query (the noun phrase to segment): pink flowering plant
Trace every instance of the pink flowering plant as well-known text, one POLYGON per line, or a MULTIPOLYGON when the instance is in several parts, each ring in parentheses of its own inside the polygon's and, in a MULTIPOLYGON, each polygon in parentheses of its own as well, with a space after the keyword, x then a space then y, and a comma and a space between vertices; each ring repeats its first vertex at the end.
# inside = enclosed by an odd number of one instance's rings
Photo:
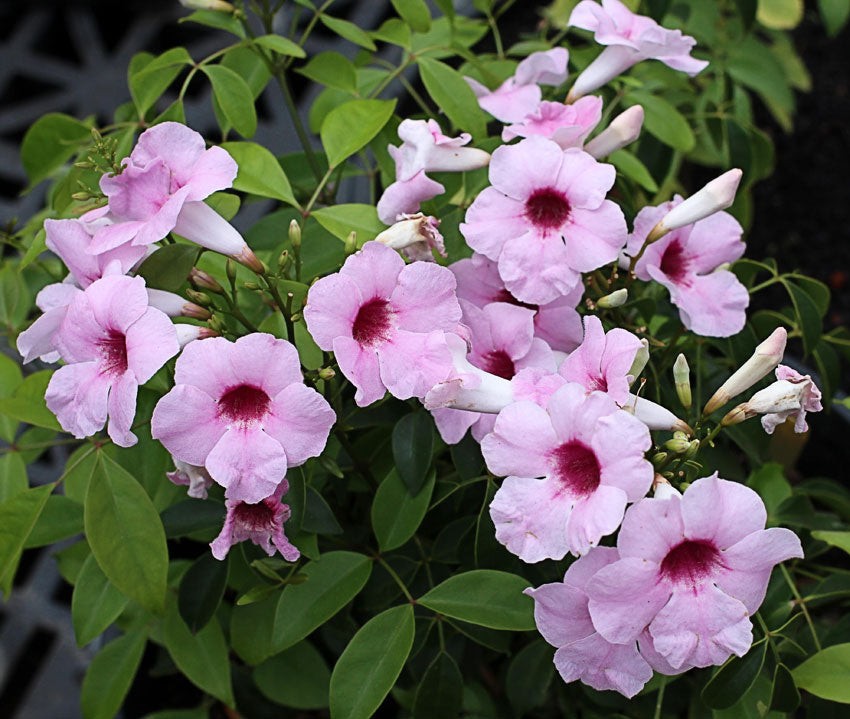
POLYGON ((363 29, 335 15, 333 3, 186 1, 188 20, 230 34, 230 45, 197 59, 181 47, 132 59, 127 102, 110 118, 46 115, 24 136, 21 157, 35 193, 46 189, 44 209, 29 221, 5 227, 0 314, 7 343, 0 364, 0 588, 6 599, 31 552, 54 544, 59 571, 73 585, 72 620, 79 646, 100 642, 81 687, 85 718, 115 717, 134 683, 170 673, 184 687, 178 707, 163 693, 155 717, 488 718, 578 716, 680 717, 841 716, 850 654, 845 618, 850 494, 838 460, 834 478, 809 477, 804 442, 822 442, 850 346, 850 332, 827 327, 830 292, 822 282, 746 251, 754 225, 752 186, 771 173, 773 142, 754 116, 790 127, 802 67, 777 12, 751 3, 556 1, 539 17, 523 2, 483 0, 464 16, 450 0, 392 0, 380 25, 363 29), (258 98, 273 95, 287 105, 299 151, 279 156, 256 140, 258 98), (186 91, 210 85, 219 128, 198 132, 186 91), (26 469, 48 450, 66 464, 47 484, 26 469), (340 36, 347 52, 308 53, 317 27, 340 36), (314 100, 306 124, 292 96, 308 80, 314 100), (510 30, 511 18, 530 18, 528 36, 510 30))

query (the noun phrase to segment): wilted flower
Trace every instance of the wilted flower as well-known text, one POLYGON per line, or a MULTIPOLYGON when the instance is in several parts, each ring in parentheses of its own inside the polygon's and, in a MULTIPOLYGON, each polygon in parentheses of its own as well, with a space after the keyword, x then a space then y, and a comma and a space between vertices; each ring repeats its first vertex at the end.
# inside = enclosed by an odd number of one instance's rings
POLYGON ((401 219, 375 237, 376 241, 402 252, 411 261, 434 261, 432 250, 436 250, 442 257, 446 257, 446 253, 443 238, 438 229, 441 220, 418 213, 414 215, 400 215, 401 219))
POLYGON ((208 490, 211 485, 212 487, 213 481, 206 469, 202 466, 198 466, 186 463, 176 458, 172 457, 175 467, 174 471, 166 473, 167 478, 175 484, 183 486, 188 486, 187 495, 192 498, 207 499, 208 490))

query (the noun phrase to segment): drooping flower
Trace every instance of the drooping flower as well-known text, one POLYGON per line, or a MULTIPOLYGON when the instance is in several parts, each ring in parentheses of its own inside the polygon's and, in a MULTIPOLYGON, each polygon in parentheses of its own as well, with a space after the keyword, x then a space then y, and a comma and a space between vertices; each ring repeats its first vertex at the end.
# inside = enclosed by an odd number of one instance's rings
POLYGON ((593 91, 602 86, 635 64, 646 59, 657 59, 673 69, 685 72, 693 77, 707 66, 708 62, 691 57, 690 52, 697 43, 692 37, 684 35, 678 30, 671 30, 661 27, 651 18, 633 13, 619 0, 602 0, 601 5, 591 0, 583 0, 573 10, 567 25, 592 31, 596 42, 608 46, 579 76, 570 92, 568 101, 593 91))
POLYGON ((289 518, 291 513, 288 505, 282 503, 281 498, 289 489, 289 482, 284 478, 271 495, 255 503, 249 503, 239 500, 227 499, 225 503, 227 510, 225 521, 220 534, 210 545, 214 558, 223 561, 233 544, 248 540, 261 547, 269 556, 273 556, 277 549, 287 562, 295 562, 300 556, 299 550, 289 542, 284 532, 284 524, 289 518))
POLYGON ((433 263, 416 262, 407 266, 397 252, 383 244, 374 241, 366 243, 360 251, 348 257, 340 272, 321 279, 312 286, 308 294, 304 314, 309 331, 319 347, 326 351, 333 351, 341 371, 358 388, 354 399, 359 406, 365 406, 381 398, 386 390, 399 399, 424 396, 430 388, 447 377, 452 367, 451 353, 446 343, 445 332, 454 332, 461 317, 461 310, 455 295, 456 280, 450 271, 433 263))
POLYGON ((619 206, 604 197, 616 178, 613 166, 599 163, 586 153, 575 148, 563 150, 553 141, 534 135, 515 144, 499 147, 493 154, 488 174, 492 185, 481 192, 467 211, 466 222, 459 227, 471 248, 498 263, 498 271, 508 291, 522 302, 544 304, 570 292, 580 281, 580 273, 593 270, 615 260, 626 239, 627 233, 624 216, 619 206))
MULTIPOLYGON (((732 216, 724 212, 718 212, 695 223, 671 231, 659 240, 647 246, 635 267, 635 275, 644 282, 653 279, 669 289, 672 303, 679 308, 681 319, 686 328, 702 336, 725 337, 737 334, 746 322, 746 309, 749 303, 749 293, 733 273, 725 269, 718 269, 720 265, 737 260, 744 254, 745 246, 741 240, 742 228, 732 216)), ((633 232, 629 239, 626 253, 635 257, 643 246, 648 234, 662 216, 683 200, 677 195, 673 201, 654 207, 643 208, 635 219, 633 232)))
POLYGON ((335 415, 326 400, 315 390, 304 385, 296 349, 288 342, 264 333, 252 333, 233 342, 217 337, 192 342, 185 347, 176 363, 174 388, 159 400, 152 417, 152 436, 163 444, 175 458, 190 464, 205 467, 214 481, 223 486, 228 499, 256 503, 271 495, 284 478, 287 468, 298 466, 323 452, 335 415))
POLYGON ((466 300, 481 308, 492 302, 508 302, 534 311, 534 335, 547 342, 553 350, 564 352, 572 351, 581 343, 583 332, 580 317, 576 309, 583 293, 582 283, 577 283, 568 293, 546 304, 535 305, 520 302, 507 290, 498 270, 498 264, 477 253, 470 258, 466 258, 453 263, 450 267, 457 280, 457 297, 466 300))
POLYGON ((498 475, 507 475, 490 506, 490 514, 496 527, 496 539, 524 561, 532 563, 546 558, 561 559, 568 552, 578 555, 585 553, 603 537, 614 532, 620 524, 627 503, 641 499, 650 488, 653 477, 652 465, 643 457, 651 445, 649 430, 629 414, 621 411, 610 397, 600 392, 587 395, 581 385, 569 383, 553 394, 545 408, 523 400, 506 407, 497 418, 494 431, 483 439, 481 448, 489 470, 498 475))
MULTIPOLYGON (((466 358, 470 364, 486 372, 510 381, 518 371, 526 367, 538 367, 549 372, 556 371, 556 357, 546 342, 534 337, 533 310, 505 303, 490 303, 482 309, 469 302, 460 300, 463 313, 462 321, 470 330, 470 349, 466 358)), ((471 428, 473 437, 480 442, 483 437, 492 430, 495 422, 495 414, 485 414, 457 409, 441 408, 432 411, 438 431, 446 443, 453 444, 461 440, 467 429, 471 428)))
POLYGON ((256 271, 262 271, 262 266, 239 233, 203 200, 214 192, 231 187, 238 170, 237 164, 225 150, 219 147, 207 149, 200 134, 179 123, 163 122, 148 129, 141 135, 130 156, 122 161, 123 171, 116 176, 104 175, 99 185, 106 196, 110 213, 116 219, 113 224, 100 228, 95 234, 89 251, 98 254, 127 243, 137 246, 145 246, 162 239, 172 231, 204 247, 229 256, 256 271))
POLYGON ((606 333, 598 317, 588 314, 584 319, 584 339, 581 345, 565 358, 559 369, 559 374, 568 381, 581 384, 588 393, 598 390, 607 393, 620 407, 627 403, 629 394, 629 387, 634 378, 628 374, 642 343, 633 333, 619 328, 615 328, 606 333))
POLYGON ((550 50, 532 53, 517 65, 514 75, 503 82, 497 89, 492 91, 474 79, 468 77, 464 78, 476 94, 480 106, 498 120, 508 123, 520 122, 529 114, 533 113, 540 103, 542 95, 539 85, 557 86, 565 82, 567 75, 568 52, 565 48, 557 47, 550 50))
POLYGON ((175 484, 183 486, 188 486, 187 495, 192 498, 207 499, 208 490, 211 485, 212 487, 213 481, 209 474, 203 466, 198 466, 186 463, 176 458, 172 457, 175 467, 174 471, 166 473, 167 478, 175 484))
POLYGON ((434 261, 432 250, 436 250, 443 257, 447 257, 443 238, 438 228, 441 220, 418 213, 414 215, 400 215, 401 219, 375 237, 376 241, 397 250, 401 250, 405 257, 413 261, 434 261))
POLYGON ((634 641, 647 628, 655 649, 675 670, 687 664, 699 667, 722 664, 732 653, 742 657, 753 643, 750 617, 762 603, 771 571, 778 562, 803 555, 799 539, 788 528, 764 529, 767 514, 763 502, 754 491, 738 483, 719 479, 716 473, 692 483, 681 497, 643 499, 628 510, 616 541, 620 559, 596 573, 587 585, 590 615, 597 631, 610 642, 623 643, 634 641))
POLYGON ((600 121, 603 103, 600 97, 591 96, 580 99, 569 105, 557 102, 542 101, 533 112, 525 116, 522 121, 506 126, 502 132, 502 141, 507 142, 517 137, 527 137, 538 135, 556 142, 563 150, 572 147, 581 148, 587 137, 600 121))
POLYGON ((90 436, 102 428, 109 416, 108 435, 118 446, 132 446, 138 440, 130 429, 134 418, 138 386, 148 381, 164 363, 179 351, 176 331, 170 319, 162 312, 149 306, 144 279, 111 274, 95 281, 84 290, 75 293, 54 339, 55 346, 67 364, 56 371, 49 382, 45 396, 47 406, 57 417, 63 429, 79 438, 90 436))

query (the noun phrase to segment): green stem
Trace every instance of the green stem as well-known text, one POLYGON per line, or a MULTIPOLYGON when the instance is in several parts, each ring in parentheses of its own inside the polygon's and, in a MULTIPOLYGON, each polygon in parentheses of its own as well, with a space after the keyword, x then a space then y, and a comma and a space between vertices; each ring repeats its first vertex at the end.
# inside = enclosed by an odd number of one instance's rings
POLYGON ((404 582, 386 561, 379 555, 375 555, 375 560, 387 571, 402 591, 407 599, 411 604, 415 604, 415 600, 404 582))
POLYGON ((784 564, 780 564, 780 569, 785 579, 804 615, 811 632, 814 643, 817 650, 821 651, 822 647, 812 620, 805 603, 805 601, 801 596, 794 582, 784 564))
POLYGON ((660 719, 661 715, 664 695, 665 690, 667 681, 667 677, 661 674, 661 679, 657 697, 656 702, 654 714, 654 719, 660 719))
POLYGON ((307 204, 304 209, 302 214, 306 217, 315 203, 323 189, 329 180, 335 168, 333 167, 329 167, 326 173, 320 177, 319 182, 307 204))

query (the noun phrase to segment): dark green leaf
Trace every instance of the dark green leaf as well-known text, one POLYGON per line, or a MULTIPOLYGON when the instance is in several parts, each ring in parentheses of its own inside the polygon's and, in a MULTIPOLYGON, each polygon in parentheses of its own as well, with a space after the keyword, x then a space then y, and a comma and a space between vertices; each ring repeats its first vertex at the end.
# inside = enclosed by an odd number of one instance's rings
POLYGON ((544 641, 537 639, 526 646, 514 656, 508 668, 505 683, 506 692, 509 700, 517 715, 522 715, 544 703, 554 673, 553 656, 553 648, 544 641))
POLYGON ((332 17, 323 13, 319 15, 321 21, 328 29, 355 44, 363 47, 368 50, 375 51, 377 48, 369 37, 367 33, 351 22, 337 18, 332 17))
POLYGON ((390 118, 395 107, 397 100, 355 100, 334 108, 326 117, 322 124, 320 135, 331 167, 336 167, 348 157, 364 147, 377 134, 390 118))
POLYGON ((37 522, 25 543, 24 548, 40 547, 57 542, 83 532, 83 508, 82 504, 62 495, 54 494, 49 497, 37 522))
POLYGON ((171 292, 177 292, 187 280, 190 270, 198 259, 199 247, 193 244, 174 243, 161 247, 146 259, 139 268, 137 274, 145 278, 147 286, 171 292))
POLYGON ((791 114, 794 108, 794 98, 781 64, 766 45, 751 34, 741 42, 731 46, 727 65, 728 74, 737 82, 755 91, 762 99, 783 127, 789 131, 791 127, 791 114))
POLYGON ((301 710, 321 709, 328 706, 329 698, 330 671, 324 659, 314 646, 305 640, 278 654, 256 667, 253 673, 254 682, 266 697, 279 704, 301 710))
POLYGON ((783 664, 779 663, 776 667, 773 683, 773 693, 770 705, 770 710, 788 713, 794 713, 801 702, 800 694, 797 688, 791 671, 783 664))
POLYGON ((77 577, 72 597, 71 607, 74 630, 78 646, 82 647, 100 635, 116 620, 128 603, 128 599, 111 584, 98 565, 93 554, 89 554, 83 564, 77 577))
POLYGON ((818 4, 822 20, 829 36, 834 37, 838 34, 845 25, 850 17, 850 0, 818 0, 818 4))
POLYGON ((52 483, 16 493, 0 505, 0 588, 7 599, 11 590, 12 583, 23 547, 54 487, 52 483))
POLYGON ((193 534, 197 532, 220 529, 225 519, 225 508, 221 503, 210 500, 186 499, 162 511, 161 518, 166 537, 170 539, 193 534))
POLYGON ((319 534, 341 534, 342 530, 332 510, 321 494, 312 487, 307 487, 305 511, 302 523, 302 529, 307 532, 311 532, 319 534))
POLYGON ((850 682, 846 681, 850 673, 850 642, 831 646, 811 656, 791 672, 796 686, 816 696, 832 701, 843 703, 850 703, 850 682))
POLYGON ((274 155, 262 146, 252 142, 228 142, 221 144, 222 148, 228 151, 237 163, 239 170, 233 186, 237 190, 256 195, 278 199, 291 205, 298 206, 286 175, 274 155))
POLYGON ((146 630, 136 630, 110 642, 96 655, 89 666, 82 684, 81 697, 81 704, 83 719, 112 719, 117 715, 140 664, 147 640, 146 630))
POLYGON ((763 641, 757 646, 753 647, 742 657, 734 656, 724 664, 721 668, 709 681, 702 690, 702 700, 710 707, 714 709, 725 709, 730 707, 746 694, 757 678, 764 664, 767 648, 767 641, 763 641))
POLYGON ((433 419, 425 411, 416 411, 406 415, 393 427, 392 440, 392 449, 396 468, 411 495, 417 494, 422 486, 430 468, 434 442, 434 428, 433 419))
POLYGON ((179 23, 190 21, 211 27, 224 30, 230 32, 238 37, 245 38, 245 31, 240 21, 231 13, 219 11, 205 10, 198 10, 185 17, 178 20, 179 23))
POLYGON ((795 283, 783 280, 783 284, 788 292, 797 315, 799 329, 802 334, 803 345, 806 356, 811 354, 818 342, 822 333, 823 325, 819 310, 816 304, 804 289, 795 283))
POLYGON ((330 681, 330 711, 334 719, 368 719, 381 704, 394 685, 409 654, 414 639, 414 618, 412 605, 408 604, 389 609, 372 618, 354 635, 335 666, 330 681))
POLYGON ((326 51, 316 55, 303 67, 295 71, 317 83, 352 94, 356 94, 357 88, 356 70, 352 62, 340 53, 333 51, 326 51))
POLYGON ((816 530, 811 532, 813 538, 824 542, 830 545, 841 549, 850 554, 850 531, 838 531, 816 530))
POLYGON ((392 0, 392 4, 398 14, 410 27, 415 32, 425 33, 429 31, 431 26, 431 17, 430 12, 424 0, 392 0))
POLYGON ((274 653, 271 647, 272 634, 278 598, 274 597, 234 607, 231 614, 230 627, 231 642, 234 650, 246 663, 253 665, 258 664, 270 657, 274 653))
POLYGON ((26 131, 21 146, 21 160, 30 182, 30 187, 36 185, 64 164, 83 145, 91 140, 91 132, 89 127, 72 117, 59 113, 50 113, 40 118, 26 131))
POLYGON ((624 104, 631 106, 638 104, 643 107, 645 114, 644 125, 649 132, 662 142, 681 152, 688 152, 695 147, 695 137, 687 121, 678 110, 665 99, 642 91, 631 91, 624 99, 624 104))
POLYGON ((127 596, 154 613, 161 613, 164 606, 168 564, 168 556, 165 535, 159 516, 147 494, 136 479, 111 459, 101 453, 87 490, 84 515, 86 534, 93 553, 104 573, 115 586, 127 596))
POLYGON ((395 467, 382 482, 377 491, 372 505, 371 516, 372 526, 382 552, 390 551, 403 545, 413 536, 426 514, 434 488, 436 472, 431 472, 426 482, 416 495, 411 496, 409 489, 402 481, 395 467))
POLYGON ((31 297, 26 283, 20 273, 11 265, 7 264, 0 272, 0 322, 6 326, 17 327, 24 321, 32 304, 31 297))
POLYGON ((133 99, 140 116, 144 115, 168 87, 176 78, 184 66, 193 64, 193 60, 185 48, 181 47, 175 47, 150 60, 131 63, 128 73, 128 82, 133 99))
POLYGON ((257 126, 257 119, 253 95, 250 88, 242 77, 232 70, 222 65, 203 65, 200 70, 205 73, 212 84, 214 96, 226 118, 235 130, 245 138, 250 138, 255 134, 257 126))
POLYGON ((414 719, 430 719, 435 716, 444 719, 453 719, 460 713, 463 691, 463 677, 455 661, 449 654, 441 651, 428 668, 416 689, 412 712, 414 719))
POLYGON ((287 38, 279 35, 270 34, 257 37, 254 42, 279 54, 299 58, 303 58, 307 55, 300 46, 287 38))
POLYGON ((449 578, 426 593, 418 603, 434 611, 475 624, 496 629, 522 631, 534 629, 533 600, 521 592, 531 584, 520 576, 500 571, 483 569, 465 572, 449 578))
POLYGON ((454 126, 471 134, 475 140, 480 141, 486 137, 486 120, 474 93, 461 74, 441 61, 426 57, 419 57, 417 61, 419 66, 421 78, 428 92, 440 109, 443 110, 454 126))
MULTIPOLYGON (((758 4, 758 0, 734 0, 745 28, 749 30, 755 21, 758 4)), ((662 18, 658 18, 659 22, 662 18)))
POLYGON ((204 552, 192 565, 183 576, 180 583, 178 595, 178 607, 180 615, 193 635, 199 631, 203 629, 214 615, 222 599, 227 582, 229 562, 226 557, 223 561, 213 557, 211 553, 204 552))

